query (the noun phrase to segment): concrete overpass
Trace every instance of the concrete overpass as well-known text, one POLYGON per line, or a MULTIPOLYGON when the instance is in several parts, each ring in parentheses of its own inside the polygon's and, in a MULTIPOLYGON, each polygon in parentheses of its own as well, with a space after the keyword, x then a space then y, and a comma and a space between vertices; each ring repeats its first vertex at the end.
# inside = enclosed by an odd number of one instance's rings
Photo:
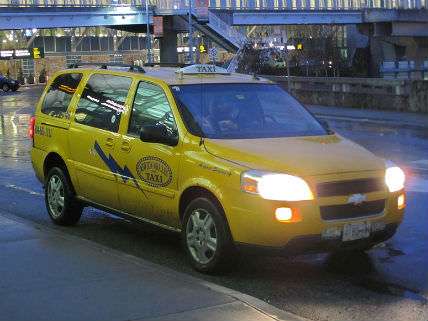
MULTIPOLYGON (((384 41, 393 46, 412 47, 411 52, 417 53, 418 61, 428 56, 428 49, 425 45, 426 41, 420 41, 428 36, 428 0, 220 0, 211 0, 206 2, 204 7, 194 5, 204 3, 193 0, 192 17, 193 26, 229 51, 237 51, 246 41, 246 35, 239 32, 238 26, 261 25, 358 25, 359 32, 369 37, 370 47, 379 47, 378 43, 384 41)), ((164 16, 164 36, 160 40, 166 61, 176 60, 176 33, 187 31, 187 19, 189 0, 107 0, 0 0, 0 30, 38 28, 105 26, 118 29, 145 33, 147 18, 152 26, 154 16, 164 16), (147 15, 144 1, 149 1, 149 11, 147 15)), ((396 57, 392 49, 388 49, 388 57, 396 57)), ((373 53, 376 57, 381 55, 373 53)))
MULTIPOLYGON (((229 25, 249 25, 348 24, 356 24, 372 22, 398 21, 402 19, 409 21, 427 22, 427 15, 425 10, 420 9, 428 7, 428 0, 279 0, 212 0, 204 7, 193 5, 192 14, 198 22, 210 22, 209 13, 214 13, 229 25), (417 11, 425 11, 424 15, 417 11)), ((144 0, 137 5, 136 0, 0 0, 0 30, 34 28, 44 28, 94 26, 142 25, 146 23, 145 1, 149 1, 149 20, 153 15, 170 16, 187 15, 189 0, 144 0)))
MULTIPOLYGON (((114 7, 94 6, 49 7, 29 6, 7 6, 5 7, 0 7, 0 30, 41 28, 49 28, 103 26, 134 25, 145 25, 147 20, 147 16, 143 11, 141 7, 119 6, 114 7)), ((153 10, 151 10, 149 18, 152 24, 153 10)))

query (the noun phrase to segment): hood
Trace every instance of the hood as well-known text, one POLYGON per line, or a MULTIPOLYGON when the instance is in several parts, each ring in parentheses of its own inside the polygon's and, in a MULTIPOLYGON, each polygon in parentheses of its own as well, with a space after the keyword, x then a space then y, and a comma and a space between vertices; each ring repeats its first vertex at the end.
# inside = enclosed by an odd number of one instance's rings
POLYGON ((328 135, 324 136, 272 138, 250 139, 205 139, 205 146, 208 152, 216 156, 239 164, 252 169, 289 173, 301 176, 311 176, 337 173, 384 170, 385 166, 384 161, 362 147, 338 135, 328 135))

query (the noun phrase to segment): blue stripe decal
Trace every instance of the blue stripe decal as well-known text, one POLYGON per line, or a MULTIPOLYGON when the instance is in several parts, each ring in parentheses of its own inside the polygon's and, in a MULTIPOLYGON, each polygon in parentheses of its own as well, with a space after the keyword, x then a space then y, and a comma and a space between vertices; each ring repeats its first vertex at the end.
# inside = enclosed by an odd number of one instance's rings
POLYGON ((108 156, 106 155, 97 141, 95 141, 94 148, 97 153, 102 160, 113 174, 118 174, 122 179, 125 184, 128 180, 132 180, 135 185, 139 190, 145 194, 141 187, 139 186, 138 182, 134 176, 126 165, 122 168, 112 156, 110 153, 108 156))

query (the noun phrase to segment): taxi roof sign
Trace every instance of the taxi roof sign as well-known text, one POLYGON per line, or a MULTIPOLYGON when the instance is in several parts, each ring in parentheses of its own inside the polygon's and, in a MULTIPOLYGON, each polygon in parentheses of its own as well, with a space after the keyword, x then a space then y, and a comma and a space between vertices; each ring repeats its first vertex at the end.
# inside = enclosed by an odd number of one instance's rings
POLYGON ((229 75, 230 73, 225 69, 221 67, 219 67, 215 65, 203 64, 196 64, 194 65, 193 65, 178 69, 176 72, 177 73, 185 75, 188 74, 188 75, 193 74, 216 74, 229 75))

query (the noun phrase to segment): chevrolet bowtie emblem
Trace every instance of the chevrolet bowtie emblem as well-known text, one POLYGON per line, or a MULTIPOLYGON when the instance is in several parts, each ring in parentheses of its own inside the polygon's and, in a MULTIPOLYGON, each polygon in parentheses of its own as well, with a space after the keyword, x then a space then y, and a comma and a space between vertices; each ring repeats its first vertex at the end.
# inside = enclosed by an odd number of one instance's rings
POLYGON ((366 201, 367 200, 367 196, 363 194, 352 194, 348 199, 347 203, 349 204, 358 205, 366 201))

